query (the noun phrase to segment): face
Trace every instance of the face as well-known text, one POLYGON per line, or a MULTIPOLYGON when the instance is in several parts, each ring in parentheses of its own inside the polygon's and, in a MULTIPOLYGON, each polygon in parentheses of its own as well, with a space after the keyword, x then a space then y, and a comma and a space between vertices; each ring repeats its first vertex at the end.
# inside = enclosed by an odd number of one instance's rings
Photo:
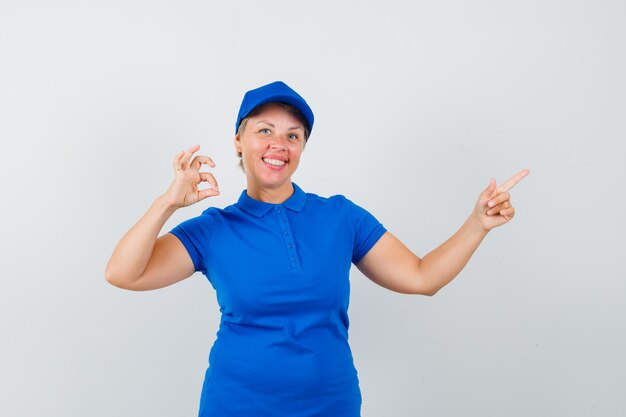
POLYGON ((236 151, 241 153, 249 189, 259 189, 267 191, 278 190, 291 187, 291 177, 299 165, 300 157, 305 145, 304 126, 293 114, 276 104, 271 103, 264 106, 261 112, 249 118, 243 132, 234 138, 236 151))

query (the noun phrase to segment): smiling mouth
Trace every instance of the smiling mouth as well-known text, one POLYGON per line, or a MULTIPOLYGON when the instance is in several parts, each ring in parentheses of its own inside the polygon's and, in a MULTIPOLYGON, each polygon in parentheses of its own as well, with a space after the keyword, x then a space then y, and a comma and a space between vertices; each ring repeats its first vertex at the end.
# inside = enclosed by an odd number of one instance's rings
POLYGON ((262 159, 265 163, 270 165, 279 167, 285 165, 286 161, 268 158, 262 158, 262 159))

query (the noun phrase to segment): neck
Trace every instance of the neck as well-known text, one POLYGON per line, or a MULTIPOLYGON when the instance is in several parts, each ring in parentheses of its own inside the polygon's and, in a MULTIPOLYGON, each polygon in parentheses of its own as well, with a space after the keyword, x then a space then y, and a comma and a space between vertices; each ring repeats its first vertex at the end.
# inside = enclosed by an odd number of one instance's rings
POLYGON ((289 181, 275 188, 266 188, 248 181, 247 192, 248 196, 256 200, 272 204, 281 204, 289 198, 291 197, 294 192, 294 188, 291 181, 289 181))

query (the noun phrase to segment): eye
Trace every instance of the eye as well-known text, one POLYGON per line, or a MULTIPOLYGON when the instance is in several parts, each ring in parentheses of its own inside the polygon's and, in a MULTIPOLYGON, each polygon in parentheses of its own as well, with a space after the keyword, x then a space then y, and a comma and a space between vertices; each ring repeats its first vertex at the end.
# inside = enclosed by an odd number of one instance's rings
POLYGON ((268 134, 270 133, 270 129, 266 128, 263 128, 259 130, 259 133, 268 134))
POLYGON ((289 139, 294 140, 296 140, 300 137, 297 134, 293 133, 292 133, 288 135, 289 139))

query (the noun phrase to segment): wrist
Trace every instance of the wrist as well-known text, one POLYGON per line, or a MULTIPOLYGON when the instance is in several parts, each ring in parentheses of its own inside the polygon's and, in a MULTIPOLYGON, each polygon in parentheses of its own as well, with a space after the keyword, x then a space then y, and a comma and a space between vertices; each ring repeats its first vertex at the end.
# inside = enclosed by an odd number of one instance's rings
POLYGON ((153 206, 157 208, 160 211, 168 215, 172 215, 179 207, 172 203, 165 195, 160 195, 162 196, 157 197, 153 203, 153 206))
POLYGON ((472 213, 469 217, 467 221, 469 227, 472 232, 478 235, 483 238, 488 234, 489 230, 484 225, 476 213, 472 213))

